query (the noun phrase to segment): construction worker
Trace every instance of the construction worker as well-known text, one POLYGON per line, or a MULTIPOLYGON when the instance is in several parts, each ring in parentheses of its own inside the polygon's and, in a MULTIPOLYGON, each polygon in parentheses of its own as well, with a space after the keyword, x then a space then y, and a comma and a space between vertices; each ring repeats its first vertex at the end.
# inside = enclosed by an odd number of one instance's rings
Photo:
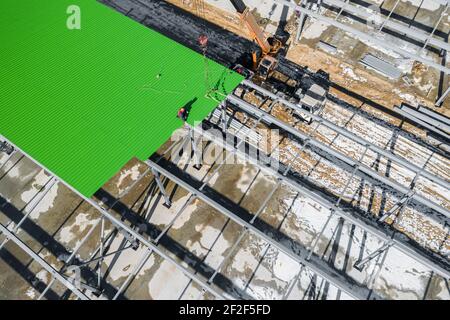
POLYGON ((177 116, 179 118, 185 122, 186 122, 188 115, 188 114, 187 110, 183 107, 180 109, 179 110, 177 116))

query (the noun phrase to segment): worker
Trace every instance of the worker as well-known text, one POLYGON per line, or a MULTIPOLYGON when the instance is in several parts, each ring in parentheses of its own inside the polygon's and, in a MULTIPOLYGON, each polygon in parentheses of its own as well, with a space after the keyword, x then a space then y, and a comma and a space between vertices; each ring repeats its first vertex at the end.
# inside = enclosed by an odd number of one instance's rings
POLYGON ((207 48, 208 42, 208 37, 204 34, 203 34, 199 36, 198 41, 200 46, 204 52, 205 53, 207 48))
POLYGON ((180 109, 179 110, 177 116, 179 118, 185 122, 187 119, 188 115, 188 111, 183 107, 180 109))

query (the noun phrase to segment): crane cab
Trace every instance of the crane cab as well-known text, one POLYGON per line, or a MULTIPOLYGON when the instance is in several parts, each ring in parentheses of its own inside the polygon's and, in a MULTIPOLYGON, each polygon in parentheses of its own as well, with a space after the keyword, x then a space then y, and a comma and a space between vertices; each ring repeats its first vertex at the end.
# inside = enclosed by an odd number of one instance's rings
MULTIPOLYGON (((295 110, 295 113, 305 120, 306 122, 311 123, 312 119, 310 115, 301 111, 305 110, 308 112, 315 114, 322 108, 323 108, 326 102, 326 94, 327 94, 326 90, 317 84, 313 84, 310 88, 307 89, 305 93, 296 93, 296 95, 300 97, 299 103, 298 104, 299 108, 295 110)), ((298 90, 302 90, 301 88, 298 90)))
POLYGON ((264 80, 266 80, 275 68, 276 68, 278 61, 277 59, 271 56, 265 55, 261 60, 258 66, 257 72, 260 77, 264 80))

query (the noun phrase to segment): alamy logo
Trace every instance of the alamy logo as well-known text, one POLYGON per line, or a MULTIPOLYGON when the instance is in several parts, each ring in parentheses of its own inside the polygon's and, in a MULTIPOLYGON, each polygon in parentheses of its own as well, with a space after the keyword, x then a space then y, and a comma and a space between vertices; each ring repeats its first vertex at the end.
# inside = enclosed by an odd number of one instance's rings
POLYGON ((277 147, 281 143, 279 130, 273 129, 259 129, 258 131, 251 129, 246 132, 241 128, 238 133, 233 134, 228 132, 224 135, 222 130, 214 128, 204 129, 198 123, 194 126, 198 129, 193 129, 190 140, 188 135, 173 135, 171 138, 172 142, 180 145, 172 149, 170 155, 171 160, 176 163, 187 155, 193 156, 195 161, 200 165, 206 165, 211 166, 215 164, 220 165, 222 164, 229 165, 241 164, 246 161, 264 163, 265 166, 277 171, 279 170, 280 160, 280 155, 277 147), (192 143, 196 144, 195 150, 192 150, 192 143), (222 152, 226 149, 232 152, 222 152), (237 157, 231 155, 236 153, 237 157), (210 144, 211 141, 215 143, 210 144))
POLYGON ((67 18, 66 25, 69 30, 80 30, 81 28, 81 10, 79 6, 75 5, 71 5, 67 8, 66 12, 69 16, 67 18))

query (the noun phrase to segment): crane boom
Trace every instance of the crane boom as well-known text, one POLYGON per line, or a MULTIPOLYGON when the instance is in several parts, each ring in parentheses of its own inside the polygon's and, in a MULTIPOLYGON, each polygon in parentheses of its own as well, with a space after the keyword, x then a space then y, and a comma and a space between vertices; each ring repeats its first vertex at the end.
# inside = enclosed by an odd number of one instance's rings
POLYGON ((262 30, 258 24, 254 16, 249 9, 242 0, 230 0, 233 5, 235 9, 239 14, 241 18, 246 24, 253 38, 258 44, 261 48, 264 55, 270 53, 272 49, 272 47, 267 40, 262 30))

